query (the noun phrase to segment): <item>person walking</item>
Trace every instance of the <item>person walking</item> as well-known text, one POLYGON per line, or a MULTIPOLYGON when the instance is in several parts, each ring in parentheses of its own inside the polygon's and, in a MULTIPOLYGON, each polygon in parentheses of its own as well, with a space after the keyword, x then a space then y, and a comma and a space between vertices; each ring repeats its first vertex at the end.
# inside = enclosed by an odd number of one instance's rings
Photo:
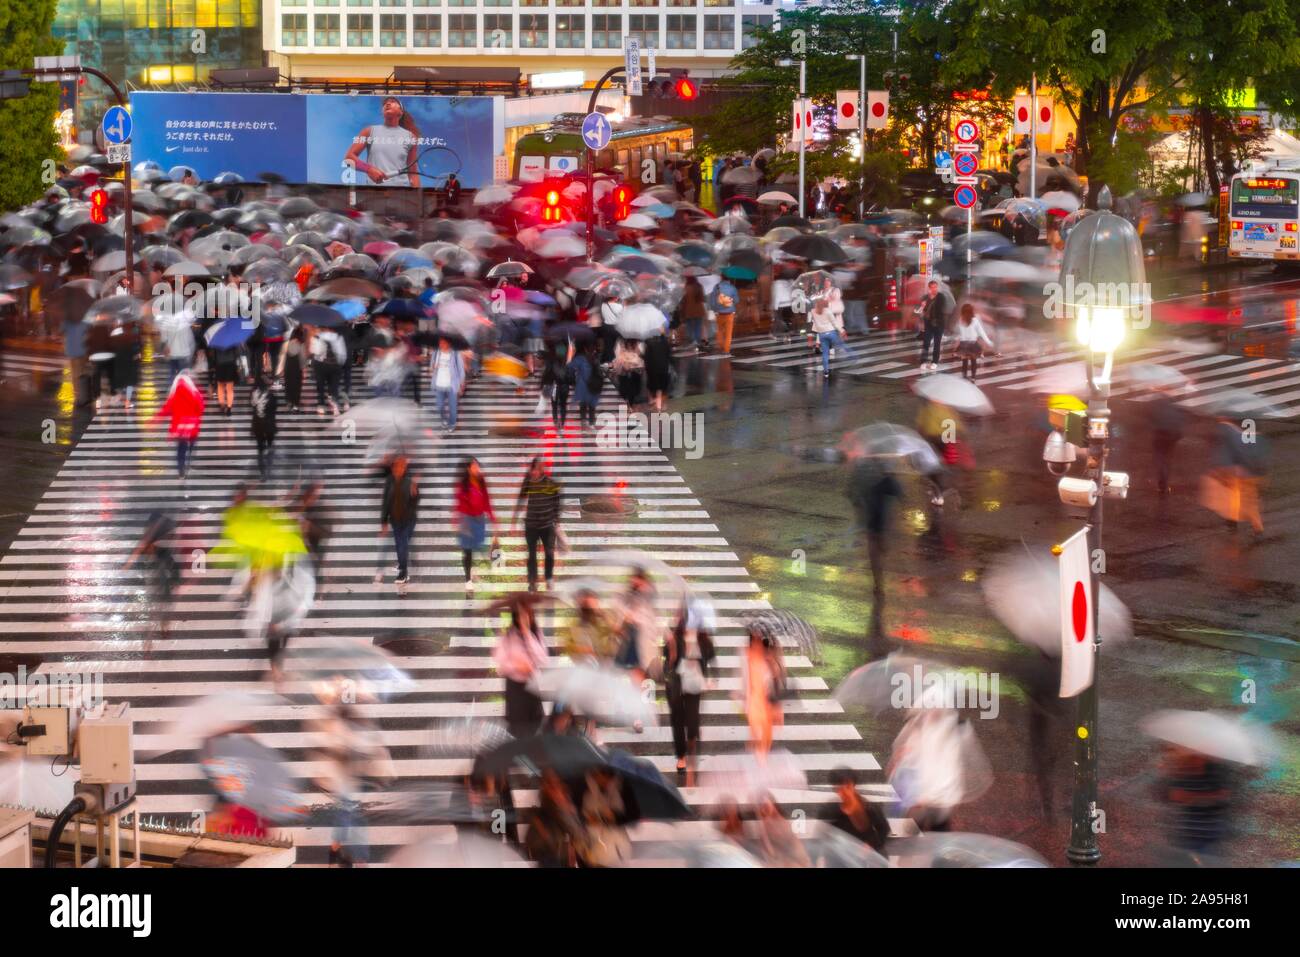
POLYGON ((849 497, 854 507, 858 527, 865 536, 872 581, 872 606, 869 636, 869 646, 876 651, 882 651, 884 638, 883 616, 885 601, 885 577, 884 562, 893 507, 902 494, 902 488, 883 460, 861 459, 854 467, 850 478, 849 497))
POLYGON ((830 378, 830 354, 833 349, 838 348, 844 351, 851 358, 856 358, 856 352, 847 345, 843 338, 844 331, 842 313, 833 310, 830 296, 818 298, 813 305, 810 317, 812 331, 816 335, 820 350, 824 378, 830 378))
POLYGON ((62 324, 64 347, 64 354, 68 361, 75 403, 79 407, 90 404, 91 394, 86 380, 87 356, 87 326, 79 315, 74 319, 66 317, 62 324))
POLYGON ((686 335, 690 344, 697 352, 701 350, 703 339, 703 326, 707 316, 707 307, 704 289, 698 278, 688 270, 685 276, 682 300, 679 306, 679 315, 685 328, 686 335))
POLYGON ((180 371, 191 367, 196 347, 196 342, 193 329, 194 314, 188 307, 176 311, 157 318, 156 323, 162 345, 167 357, 169 373, 173 380, 180 371))
POLYGON ((347 359, 347 351, 343 341, 339 334, 331 330, 320 330, 313 335, 310 344, 310 354, 315 375, 317 400, 317 415, 324 415, 328 396, 328 404, 332 414, 337 417, 339 413, 340 387, 343 366, 347 359))
POLYGON ((273 445, 278 429, 277 422, 278 398, 262 373, 258 371, 255 375, 254 385, 250 394, 251 416, 251 431, 257 447, 257 458, 260 477, 264 481, 269 478, 273 449, 273 445))
POLYGON ((445 338, 439 338, 437 347, 430 360, 430 373, 436 408, 444 431, 449 434, 455 431, 458 419, 458 399, 465 380, 465 365, 460 353, 452 348, 450 341, 445 338))
POLYGON ((199 436, 206 401, 202 391, 194 381, 189 370, 184 368, 173 380, 167 399, 155 415, 155 419, 169 417, 169 436, 177 442, 177 474, 183 479, 187 476, 192 460, 193 450, 199 436))
POLYGON ((540 544, 544 552, 545 589, 549 591, 553 584, 554 560, 557 537, 563 536, 560 526, 563 503, 563 485, 551 475, 543 456, 536 456, 532 460, 522 483, 511 521, 511 530, 516 527, 520 511, 524 510, 524 533, 527 556, 528 589, 531 593, 537 591, 537 549, 540 544))
POLYGON ((536 622, 531 602, 517 596, 509 605, 511 618, 510 624, 499 637, 492 654, 497 671, 505 680, 505 717, 508 731, 516 738, 527 738, 537 733, 544 718, 543 702, 533 689, 537 673, 545 664, 549 654, 542 629, 536 622))
POLYGON ((570 363, 570 370, 573 378, 579 410, 580 426, 594 428, 596 423, 596 410, 605 381, 604 374, 599 361, 599 343, 594 341, 586 344, 578 355, 570 363))
POLYGON ((784 668, 779 656, 779 645, 774 645, 777 653, 773 654, 774 638, 751 625, 749 632, 749 641, 743 661, 742 697, 750 733, 750 747, 760 759, 765 758, 772 748, 775 726, 783 724, 781 701, 785 680, 784 668))
POLYGON ((823 807, 820 819, 866 844, 876 851, 883 853, 886 841, 890 835, 890 827, 885 814, 878 804, 863 799, 856 789, 856 779, 853 771, 844 766, 831 772, 830 779, 838 800, 823 807))
MULTIPOLYGON (((455 488, 453 512, 462 559, 466 595, 472 595, 475 589, 473 562, 474 552, 483 549, 487 541, 487 528, 490 521, 495 529, 496 521, 485 476, 477 459, 469 457, 463 461, 455 488)), ((492 548, 496 548, 496 539, 494 535, 492 548)))
POLYGON ((232 415, 234 401, 235 383, 239 380, 241 359, 246 361, 242 347, 215 349, 213 359, 215 364, 218 402, 223 414, 228 417, 232 415))
POLYGON ((975 314, 974 305, 965 302, 961 308, 960 318, 957 326, 958 340, 957 352, 961 360, 962 376, 973 383, 977 374, 978 360, 985 348, 991 350, 995 347, 979 318, 975 314))
POLYGON ((134 390, 138 387, 142 355, 142 335, 138 322, 131 321, 114 328, 111 334, 114 354, 111 378, 113 397, 121 396, 123 409, 131 410, 134 390))
POLYGON ((730 351, 736 313, 740 297, 736 287, 729 279, 723 278, 713 289, 708 298, 709 309, 714 313, 717 329, 718 351, 715 355, 720 358, 727 358, 731 355, 730 351))
POLYGON ((947 321, 952 305, 951 296, 941 289, 937 281, 931 280, 928 284, 928 294, 921 304, 921 334, 922 342, 920 358, 920 365, 923 370, 935 371, 938 367, 942 340, 947 321), (927 355, 931 356, 927 362, 927 355))
POLYGON ((641 353, 642 344, 634 340, 619 340, 615 356, 611 368, 619 395, 629 406, 634 408, 641 402, 644 391, 645 371, 645 363, 641 353))
POLYGON ((547 352, 541 378, 541 385, 544 394, 549 394, 552 420, 557 436, 563 433, 567 419, 567 411, 571 388, 574 382, 574 374, 569 364, 573 358, 573 346, 571 342, 567 347, 560 343, 555 343, 547 352))
POLYGON ((1167 495, 1171 490, 1169 480, 1175 449, 1184 436, 1190 416, 1186 408, 1180 404, 1167 387, 1157 387, 1151 403, 1152 445, 1158 494, 1167 495))
POLYGON ((690 598, 665 644, 664 662, 665 682, 678 773, 684 774, 686 787, 695 787, 701 731, 700 709, 702 696, 709 684, 709 670, 716 656, 710 634, 716 629, 716 620, 711 606, 699 599, 690 598))
POLYGON ((1250 524, 1257 542, 1264 536, 1259 503, 1259 489, 1267 470, 1268 450, 1263 437, 1245 430, 1236 418, 1220 414, 1215 425, 1210 468, 1202 482, 1202 500, 1208 508, 1220 515, 1231 533, 1235 533, 1244 522, 1250 524))
POLYGON ((411 470, 409 457, 403 452, 398 452, 392 459, 387 469, 381 512, 381 534, 387 533, 391 525, 398 565, 395 583, 399 588, 409 582, 409 552, 417 518, 419 502, 419 490, 417 478, 411 470))
POLYGON ((302 326, 296 326, 285 341, 276 369, 276 374, 283 382, 285 400, 291 413, 300 411, 304 373, 304 360, 306 356, 305 335, 302 326))

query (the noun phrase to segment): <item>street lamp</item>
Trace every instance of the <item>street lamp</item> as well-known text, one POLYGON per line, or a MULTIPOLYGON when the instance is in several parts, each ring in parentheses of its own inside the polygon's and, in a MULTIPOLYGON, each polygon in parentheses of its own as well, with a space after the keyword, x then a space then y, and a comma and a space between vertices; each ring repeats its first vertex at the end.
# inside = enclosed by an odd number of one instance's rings
MULTIPOLYGON (((1144 310, 1148 297, 1141 243, 1134 226, 1111 211, 1110 191, 1103 189, 1098 202, 1099 211, 1080 220, 1069 232, 1063 254, 1060 281, 1064 294, 1067 318, 1074 320, 1076 338, 1089 351, 1086 360, 1089 388, 1086 439, 1088 530, 1090 555, 1101 554, 1104 499, 1127 497, 1127 475, 1105 471, 1110 413, 1108 406, 1114 353, 1123 342, 1125 331, 1144 310)), ((1093 825, 1098 792, 1098 669, 1095 657, 1092 682, 1077 698, 1071 842, 1066 857, 1075 864, 1097 864, 1101 855, 1093 825)), ((1091 580, 1091 606, 1093 618, 1094 655, 1099 656, 1102 640, 1099 611, 1100 577, 1095 568, 1091 580)), ((1078 503, 1079 479, 1061 479, 1061 498, 1069 504, 1078 503)))
POLYGON ((857 111, 859 122, 859 157, 860 161, 859 216, 860 222, 864 217, 865 203, 865 121, 866 95, 866 54, 846 54, 845 59, 851 61, 860 61, 860 81, 859 98, 857 111))
MULTIPOLYGON (((799 142, 799 217, 805 217, 805 150, 806 142, 810 133, 807 123, 802 123, 802 135, 799 142)), ((806 95, 806 60, 801 58, 798 62, 799 70, 799 110, 803 113, 803 106, 806 95)), ((795 61, 788 59, 778 60, 778 66, 791 67, 795 65, 795 61)))

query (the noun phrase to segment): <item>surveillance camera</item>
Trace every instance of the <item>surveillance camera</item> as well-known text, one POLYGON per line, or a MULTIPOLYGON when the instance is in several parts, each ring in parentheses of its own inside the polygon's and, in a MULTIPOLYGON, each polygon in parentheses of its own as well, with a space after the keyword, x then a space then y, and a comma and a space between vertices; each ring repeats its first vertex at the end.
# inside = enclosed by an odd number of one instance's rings
POLYGON ((1066 441, 1064 435, 1059 431, 1053 430, 1049 435, 1045 443, 1042 457, 1050 473, 1054 475, 1063 475, 1067 473, 1071 465, 1076 461, 1078 454, 1077 447, 1066 441))

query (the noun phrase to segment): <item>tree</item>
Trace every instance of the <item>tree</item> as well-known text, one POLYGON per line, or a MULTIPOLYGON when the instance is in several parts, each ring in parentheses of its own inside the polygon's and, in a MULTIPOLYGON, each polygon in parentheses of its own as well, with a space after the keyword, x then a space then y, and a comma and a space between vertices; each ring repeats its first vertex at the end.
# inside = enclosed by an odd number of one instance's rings
MULTIPOLYGON (((56 84, 32 83, 30 94, 25 98, 0 101, 0 155, 5 160, 0 166, 0 209, 13 209, 39 198, 49 184, 43 174, 47 168, 45 161, 62 159, 53 123, 57 111, 59 92, 56 84)), ((59 55, 63 45, 51 34, 58 0, 4 0, 0 5, 0 69, 23 69, 32 67, 34 57, 59 55)))

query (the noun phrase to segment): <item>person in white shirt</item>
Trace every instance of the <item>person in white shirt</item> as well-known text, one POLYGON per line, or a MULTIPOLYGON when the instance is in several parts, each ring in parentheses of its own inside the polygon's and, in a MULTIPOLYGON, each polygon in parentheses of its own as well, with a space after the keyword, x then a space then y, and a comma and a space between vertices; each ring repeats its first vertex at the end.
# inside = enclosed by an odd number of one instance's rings
POLYGON ((962 361, 962 376, 973 382, 976 376, 978 359, 981 355, 984 347, 992 350, 994 346, 983 325, 976 315, 972 304, 966 302, 961 309, 959 321, 957 325, 958 341, 957 351, 962 361))
POLYGON ((844 341, 842 300, 837 311, 829 293, 817 299, 813 304, 810 316, 811 329, 817 339, 821 352, 824 377, 830 377, 830 353, 833 347, 841 349, 851 358, 856 358, 856 353, 844 341))

